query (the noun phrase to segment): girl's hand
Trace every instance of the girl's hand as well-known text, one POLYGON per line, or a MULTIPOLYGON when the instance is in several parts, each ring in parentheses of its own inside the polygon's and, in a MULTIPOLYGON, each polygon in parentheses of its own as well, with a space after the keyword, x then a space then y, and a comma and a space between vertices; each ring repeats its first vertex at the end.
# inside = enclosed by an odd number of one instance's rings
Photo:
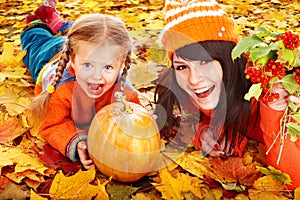
POLYGON ((80 160, 82 164, 85 169, 89 169, 93 167, 94 167, 94 165, 91 159, 89 158, 87 149, 87 145, 86 141, 80 141, 77 145, 77 149, 80 160))
POLYGON ((230 146, 230 142, 228 141, 225 141, 225 137, 222 141, 220 145, 215 137, 211 128, 204 128, 202 132, 200 138, 202 149, 203 154, 206 155, 208 154, 213 157, 221 156, 220 157, 229 156, 233 153, 233 149, 231 152, 229 148, 230 146), (226 147, 226 142, 227 142, 227 146, 226 147))

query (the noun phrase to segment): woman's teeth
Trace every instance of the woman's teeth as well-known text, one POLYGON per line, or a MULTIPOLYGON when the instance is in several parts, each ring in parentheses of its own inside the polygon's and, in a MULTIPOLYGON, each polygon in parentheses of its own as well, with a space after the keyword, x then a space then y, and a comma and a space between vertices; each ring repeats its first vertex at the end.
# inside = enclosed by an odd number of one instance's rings
POLYGON ((207 87, 202 89, 196 90, 194 91, 198 98, 205 98, 209 96, 213 90, 214 88, 214 86, 210 87, 207 87))

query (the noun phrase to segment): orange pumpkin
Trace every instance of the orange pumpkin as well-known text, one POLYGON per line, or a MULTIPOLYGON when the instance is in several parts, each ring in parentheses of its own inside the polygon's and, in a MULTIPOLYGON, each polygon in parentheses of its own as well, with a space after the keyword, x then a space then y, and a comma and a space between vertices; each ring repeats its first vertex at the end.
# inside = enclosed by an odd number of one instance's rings
POLYGON ((112 176, 113 179, 123 182, 133 182, 138 180, 157 168, 160 154, 160 139, 159 130, 153 117, 149 114, 147 110, 140 105, 124 100, 113 103, 102 108, 95 116, 91 124, 88 135, 88 149, 89 155, 100 172, 107 176, 112 176))

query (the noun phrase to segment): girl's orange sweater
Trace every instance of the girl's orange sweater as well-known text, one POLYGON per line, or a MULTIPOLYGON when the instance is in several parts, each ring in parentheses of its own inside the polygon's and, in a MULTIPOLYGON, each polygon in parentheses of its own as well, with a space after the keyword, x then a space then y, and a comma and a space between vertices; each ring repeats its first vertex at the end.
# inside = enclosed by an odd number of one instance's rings
MULTIPOLYGON (((116 101, 114 95, 115 91, 120 91, 120 87, 117 83, 103 95, 99 98, 95 99, 89 98, 77 83, 76 81, 70 81, 59 85, 51 95, 48 101, 48 109, 44 119, 43 118, 38 132, 43 136, 50 145, 67 157, 67 147, 74 137, 75 137, 80 133, 87 133, 91 122, 96 113, 103 107, 116 101)), ((124 89, 124 93, 128 101, 140 104, 137 93, 126 86, 124 89)), ((41 83, 36 84, 35 93, 37 94, 41 92, 41 83)), ((75 76, 73 69, 69 67, 68 69, 71 75, 75 76)))

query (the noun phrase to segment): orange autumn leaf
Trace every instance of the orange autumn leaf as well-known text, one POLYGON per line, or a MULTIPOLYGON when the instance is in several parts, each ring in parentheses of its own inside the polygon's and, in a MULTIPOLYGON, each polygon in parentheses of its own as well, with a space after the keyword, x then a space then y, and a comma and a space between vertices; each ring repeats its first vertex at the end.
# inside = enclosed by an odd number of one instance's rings
POLYGON ((7 120, 0 123, 0 142, 1 144, 5 144, 11 142, 17 137, 23 134, 26 130, 22 125, 22 124, 21 120, 20 120, 15 117, 14 117, 7 119, 7 120))
POLYGON ((255 167, 259 164, 254 162, 248 165, 244 165, 243 158, 237 157, 229 157, 225 160, 223 160, 219 158, 212 158, 210 161, 210 165, 206 167, 208 167, 212 171, 214 171, 217 176, 217 177, 214 178, 217 180, 224 180, 221 182, 238 182, 243 185, 248 186, 249 186, 253 185, 254 181, 261 176, 261 173, 255 167))
POLYGON ((197 176, 201 178, 205 175, 215 180, 219 181, 223 183, 237 182, 243 185, 248 186, 253 185, 254 181, 262 175, 255 167, 259 164, 255 162, 245 165, 242 158, 238 157, 229 157, 224 160, 218 157, 214 158, 208 158, 203 156, 200 152, 195 151, 191 153, 187 153, 176 161, 182 168, 197 176))

